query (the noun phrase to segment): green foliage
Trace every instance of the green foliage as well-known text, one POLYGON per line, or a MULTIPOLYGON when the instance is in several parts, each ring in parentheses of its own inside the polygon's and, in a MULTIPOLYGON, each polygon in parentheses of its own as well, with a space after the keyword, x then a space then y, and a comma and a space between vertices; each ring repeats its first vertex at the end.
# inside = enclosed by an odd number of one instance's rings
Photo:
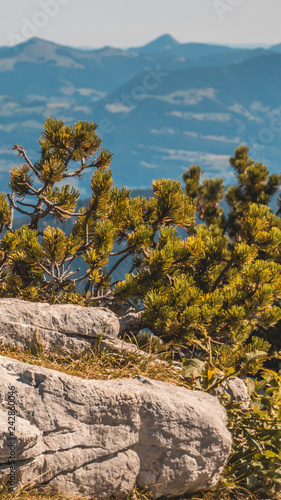
POLYGON ((249 407, 244 409, 242 404, 231 404, 228 409, 229 427, 233 435, 234 441, 233 452, 228 464, 226 475, 229 482, 236 482, 239 477, 239 483, 249 489, 267 490, 271 493, 280 491, 281 475, 281 452, 280 448, 281 436, 281 372, 277 373, 273 371, 267 370, 261 373, 259 379, 248 379, 248 385, 251 397, 251 403, 249 407))
POLYGON ((1 192, 0 193, 0 232, 2 232, 3 228, 9 223, 10 219, 10 214, 8 202, 7 202, 5 193, 1 192))
POLYGON ((193 211, 191 211, 191 207, 189 201, 182 191, 181 184, 172 180, 162 179, 161 180, 153 181, 152 185, 155 198, 155 203, 152 207, 153 211, 151 215, 156 217, 154 224, 161 226, 172 225, 176 224, 181 227, 188 228, 193 220, 193 211))
POLYGON ((40 144, 42 153, 42 160, 55 158, 62 161, 64 164, 68 164, 70 160, 76 161, 83 160, 87 160, 100 149, 101 140, 96 133, 97 124, 90 122, 85 122, 79 121, 73 126, 65 126, 63 121, 47 118, 45 124, 45 129, 40 140, 40 144))
POLYGON ((244 379, 248 388, 249 400, 245 402, 232 402, 227 392, 221 394, 220 398, 228 413, 228 426, 233 438, 233 449, 224 472, 222 481, 226 488, 246 491, 255 490, 271 496, 280 491, 281 475, 281 453, 280 449, 281 433, 281 371, 278 373, 272 370, 264 370, 263 365, 266 355, 266 345, 262 343, 260 339, 256 338, 253 340, 256 350, 246 352, 237 371, 232 367, 228 368, 224 367, 224 371, 215 368, 210 364, 199 359, 185 360, 183 371, 184 378, 192 384, 193 389, 202 390, 212 393, 215 388, 235 376, 244 376, 255 367, 258 372, 258 376, 244 379))
POLYGON ((225 219, 222 217, 223 211, 219 206, 219 202, 223 199, 224 195, 223 190, 224 188, 222 179, 205 179, 202 185, 200 185, 200 177, 203 172, 201 170, 199 166, 194 166, 193 164, 187 172, 183 174, 183 179, 185 183, 185 188, 186 194, 196 202, 196 207, 199 218, 204 221, 209 225, 214 222, 217 224, 222 225, 225 219))
POLYGON ((32 189, 32 183, 29 165, 25 164, 18 167, 13 168, 10 173, 10 187, 13 192, 20 197, 23 197, 28 194, 32 189))

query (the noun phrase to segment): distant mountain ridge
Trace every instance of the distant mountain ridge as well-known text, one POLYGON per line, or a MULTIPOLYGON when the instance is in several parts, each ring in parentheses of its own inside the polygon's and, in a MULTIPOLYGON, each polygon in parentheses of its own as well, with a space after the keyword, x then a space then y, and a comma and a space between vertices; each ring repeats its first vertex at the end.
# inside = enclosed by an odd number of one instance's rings
MULTIPOLYGON (((73 123, 78 120, 92 120, 99 124, 98 132, 103 138, 103 146, 111 148, 115 154, 112 164, 114 181, 118 184, 136 188, 150 188, 152 179, 163 176, 177 178, 193 163, 200 163, 206 176, 221 175, 229 181, 228 158, 239 144, 245 142, 252 145, 251 153, 259 160, 264 161, 272 171, 280 169, 280 128, 271 126, 271 114, 281 111, 280 100, 281 44, 267 49, 262 48, 246 49, 195 43, 182 44, 169 35, 164 35, 141 47, 135 47, 127 50, 109 47, 90 50, 84 50, 67 47, 35 38, 15 47, 0 47, 0 190, 7 190, 8 172, 18 160, 12 148, 15 143, 23 145, 34 161, 38 155, 38 141, 46 116, 52 116, 73 123)), ((87 182, 81 195, 90 196, 87 182)))
POLYGON ((157 52, 165 50, 171 50, 171 49, 180 45, 181 44, 170 35, 169 34, 165 34, 143 46, 129 49, 130 51, 134 51, 146 53, 153 52, 157 52))

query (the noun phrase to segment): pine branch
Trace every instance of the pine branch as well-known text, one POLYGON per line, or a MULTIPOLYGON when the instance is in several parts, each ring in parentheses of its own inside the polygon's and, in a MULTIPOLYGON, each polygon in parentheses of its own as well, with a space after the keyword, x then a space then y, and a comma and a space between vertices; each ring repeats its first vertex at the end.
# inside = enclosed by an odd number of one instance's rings
POLYGON ((25 180, 25 184, 30 191, 31 192, 25 193, 31 196, 38 196, 40 192, 40 189, 36 190, 33 186, 26 181, 25 180))
POLYGON ((89 269, 83 276, 74 280, 73 281, 74 285, 75 284, 84 280, 91 274, 92 270, 93 269, 89 269))
POLYGON ((73 155, 73 152, 75 151, 68 149, 68 155, 64 163, 64 164, 67 169, 67 167, 73 155))
POLYGON ((42 182, 34 166, 31 161, 28 157, 25 150, 24 150, 22 146, 18 146, 17 144, 12 148, 17 151, 21 159, 23 158, 29 166, 33 172, 36 176, 39 181, 42 182))
POLYGON ((38 264, 41 269, 49 276, 51 276, 51 274, 45 266, 40 262, 38 264))
POLYGON ((108 276, 111 276, 112 274, 117 268, 121 263, 124 260, 131 255, 131 251, 129 251, 116 262, 108 274, 108 276))
POLYGON ((5 253, 2 260, 1 259, 0 266, 0 271, 2 271, 2 270, 5 266, 8 260, 8 255, 7 257, 6 251, 5 253))
POLYGON ((91 296, 91 297, 85 300, 86 305, 87 304, 91 302, 94 302, 106 299, 111 299, 112 297, 112 293, 110 289, 106 294, 95 297, 91 296))
POLYGON ((6 225, 6 229, 12 231, 14 216, 14 202, 15 194, 13 191, 12 194, 7 196, 9 201, 10 209, 10 220, 8 224, 6 225))
POLYGON ((63 178, 67 178, 74 177, 82 175, 81 174, 85 169, 91 167, 87 165, 86 166, 84 158, 81 162, 81 167, 78 169, 72 172, 65 174, 63 174, 63 178))
POLYGON ((68 267, 67 265, 67 269, 61 274, 61 280, 65 279, 66 277, 69 278, 69 277, 75 275, 73 274, 77 274, 80 270, 80 268, 76 269, 78 270, 68 272, 70 267, 70 263, 68 267))
POLYGON ((8 192, 7 196, 10 203, 10 206, 17 210, 17 211, 23 215, 26 215, 30 217, 33 215, 31 214, 33 213, 24 211, 17 206, 14 201, 14 196, 11 196, 8 192))
POLYGON ((225 267, 217 278, 212 288, 212 291, 215 291, 216 289, 220 284, 224 277, 228 271, 232 266, 235 262, 236 261, 232 258, 225 267))
POLYGON ((36 205, 25 203, 18 200, 17 199, 17 203, 23 206, 30 207, 35 209, 36 207, 36 205))
POLYGON ((84 241, 84 245, 87 246, 89 242, 89 235, 88 218, 90 217, 86 216, 85 219, 85 228, 84 241))
MULTIPOLYGON (((50 209, 47 213, 52 213, 51 210, 56 210, 62 214, 63 215, 73 216, 78 217, 85 217, 86 215, 91 213, 90 211, 82 213, 78 212, 79 213, 71 212, 67 211, 67 210, 60 208, 60 205, 64 203, 66 199, 61 200, 60 202, 54 203, 50 202, 46 197, 41 195, 41 198, 47 206, 51 208, 50 209)), ((45 217, 46 213, 44 211, 43 214, 41 214, 40 218, 45 217)))
POLYGON ((122 255, 128 251, 128 247, 124 248, 124 249, 117 252, 111 252, 109 255, 110 257, 122 255))

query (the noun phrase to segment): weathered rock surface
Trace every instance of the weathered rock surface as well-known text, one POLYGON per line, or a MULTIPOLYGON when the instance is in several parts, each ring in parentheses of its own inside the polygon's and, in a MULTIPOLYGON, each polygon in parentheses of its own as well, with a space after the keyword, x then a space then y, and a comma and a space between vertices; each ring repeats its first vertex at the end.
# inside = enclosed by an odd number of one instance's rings
POLYGON ((143 314, 143 311, 132 311, 120 317, 119 316, 120 331, 120 335, 122 335, 126 333, 133 332, 134 334, 139 332, 141 328, 141 322, 143 314))
POLYGON ((0 341, 3 345, 16 346, 20 348, 25 349, 31 346, 33 342, 34 334, 36 333, 43 347, 47 349, 79 354, 83 353, 93 346, 97 339, 101 337, 107 345, 116 341, 119 333, 119 321, 116 315, 108 309, 100 307, 83 307, 69 304, 63 305, 51 305, 44 303, 36 303, 28 302, 17 299, 0 299, 0 341))
POLYGON ((9 449, 7 445, 8 415, 8 391, 10 386, 15 386, 16 434, 17 487, 32 481, 36 484, 50 485, 65 493, 106 498, 112 495, 118 498, 126 497, 136 484, 152 489, 155 498, 162 496, 176 496, 187 492, 212 488, 218 481, 231 449, 231 437, 226 425, 226 412, 215 397, 203 393, 140 377, 134 379, 102 381, 85 380, 55 371, 24 363, 5 357, 0 357, 0 406, 1 410, 0 447, 0 482, 9 474, 9 449))
POLYGON ((227 394, 230 398, 231 402, 243 402, 245 403, 244 407, 248 406, 250 402, 250 399, 247 386, 245 381, 238 377, 234 377, 226 380, 219 386, 214 389, 212 393, 214 396, 218 397, 223 394, 227 394))

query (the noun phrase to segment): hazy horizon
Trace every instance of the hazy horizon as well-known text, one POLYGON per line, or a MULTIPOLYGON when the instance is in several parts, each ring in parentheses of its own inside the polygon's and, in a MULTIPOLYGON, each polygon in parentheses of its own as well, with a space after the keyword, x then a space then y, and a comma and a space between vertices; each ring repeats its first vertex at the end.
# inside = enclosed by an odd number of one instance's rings
POLYGON ((124 48, 142 46, 164 34, 168 33, 182 43, 204 43, 233 46, 270 46, 280 42, 279 20, 281 13, 281 4, 280 0, 221 0, 117 0, 78 0, 30 0, 24 3, 20 0, 15 0, 2 6, 0 25, 0 46, 12 46, 34 37, 33 36, 63 45, 75 47, 99 48, 109 46, 124 48))
MULTIPOLYGON (((125 50, 141 47, 146 45, 164 36, 170 36, 176 40, 180 44, 200 44, 209 45, 226 46, 232 48, 250 49, 261 48, 266 48, 268 49, 273 46, 281 43, 281 35, 280 38, 280 42, 277 42, 277 44, 255 43, 245 44, 234 44, 226 42, 217 43, 212 41, 195 41, 191 40, 187 41, 179 41, 169 33, 162 33, 159 35, 149 40, 145 43, 141 45, 135 45, 119 46, 107 44, 99 47, 95 46, 82 46, 64 43, 57 42, 51 39, 46 38, 38 36, 31 37, 25 40, 20 42, 13 47, 20 45, 29 41, 33 39, 39 39, 43 41, 80 50, 98 50, 108 46, 114 48, 125 50)), ((0 46, 1 47, 10 47, 6 44, 0 46)))

